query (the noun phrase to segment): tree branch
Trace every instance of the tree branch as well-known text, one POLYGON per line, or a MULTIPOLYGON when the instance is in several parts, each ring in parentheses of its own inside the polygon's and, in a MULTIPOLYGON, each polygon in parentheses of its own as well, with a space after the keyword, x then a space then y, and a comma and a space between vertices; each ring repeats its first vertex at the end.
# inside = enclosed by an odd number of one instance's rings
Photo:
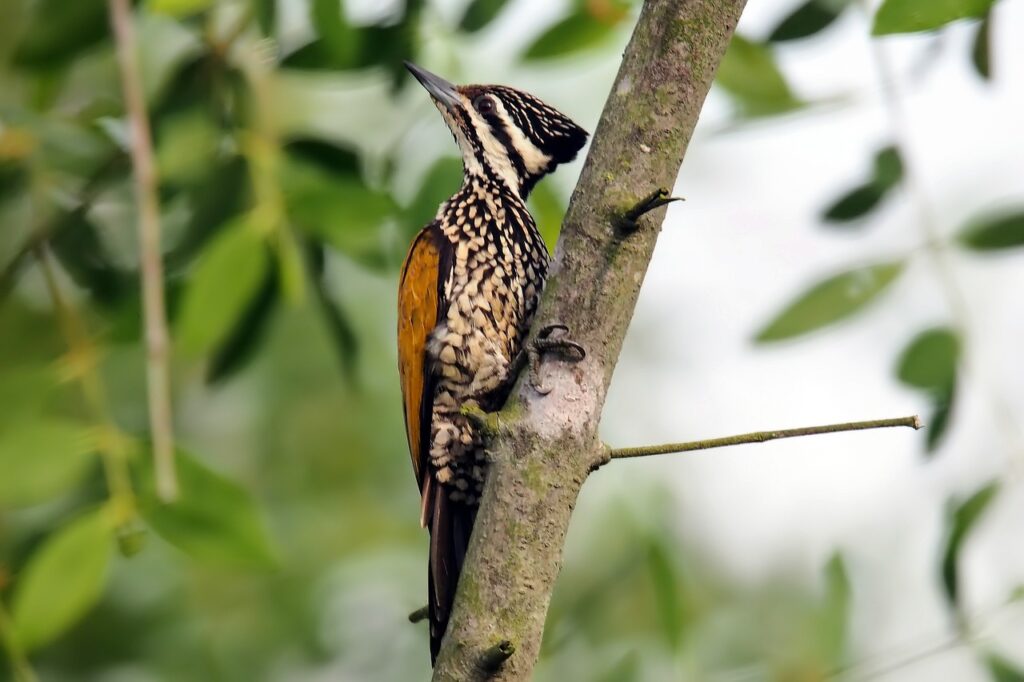
POLYGON ((851 431, 897 427, 909 427, 917 430, 923 427, 919 416, 913 415, 908 417, 852 422, 769 431, 754 432, 712 439, 656 445, 611 449, 607 455, 610 460, 711 449, 743 444, 764 442, 779 439, 851 431))
POLYGON ((138 227, 144 315, 144 333, 147 351, 147 381, 150 427, 153 446, 156 489, 161 500, 168 503, 177 497, 178 487, 174 461, 173 431, 170 394, 169 342, 164 297, 159 206, 157 195, 157 181, 150 129, 144 99, 136 51, 137 47, 129 0, 107 0, 115 39, 123 93, 131 134, 131 152, 136 198, 139 209, 138 227))
POLYGON ((549 280, 532 331, 565 324, 573 341, 586 348, 586 358, 571 364, 551 359, 543 365, 545 396, 534 390, 525 371, 498 417, 502 428, 488 440, 490 468, 447 631, 434 672, 434 680, 529 680, 538 656, 548 605, 559 568, 571 511, 587 474, 608 454, 596 435, 602 407, 665 212, 664 206, 652 209, 645 219, 652 227, 623 235, 617 222, 655 187, 673 187, 685 150, 716 71, 746 0, 646 0, 594 136, 590 151, 565 219, 549 280), (517 649, 495 672, 484 670, 480 664, 495 642, 514 641, 517 649))

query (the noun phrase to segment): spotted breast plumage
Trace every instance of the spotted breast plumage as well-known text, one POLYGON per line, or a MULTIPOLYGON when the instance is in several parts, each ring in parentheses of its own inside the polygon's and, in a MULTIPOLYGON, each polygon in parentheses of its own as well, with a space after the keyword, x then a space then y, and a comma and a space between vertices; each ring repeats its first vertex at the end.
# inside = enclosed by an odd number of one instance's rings
POLYGON ((564 115, 525 92, 502 86, 455 86, 422 68, 406 63, 410 71, 429 92, 462 151, 464 174, 462 188, 439 208, 436 218, 415 237, 402 269, 399 290, 398 333, 399 365, 408 442, 421 495, 421 524, 431 532, 428 577, 431 659, 436 658, 447 624, 486 473, 483 442, 462 409, 470 405, 488 412, 500 408, 515 377, 513 373, 542 291, 548 267, 548 252, 524 201, 535 183, 559 164, 572 160, 586 142, 587 133, 564 115))

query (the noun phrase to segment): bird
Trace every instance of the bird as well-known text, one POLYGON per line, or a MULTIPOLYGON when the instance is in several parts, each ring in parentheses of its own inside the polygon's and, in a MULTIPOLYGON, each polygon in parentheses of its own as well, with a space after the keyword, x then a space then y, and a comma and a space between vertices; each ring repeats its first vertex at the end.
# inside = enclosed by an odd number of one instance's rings
MULTIPOLYGON (((461 150, 464 180, 456 193, 440 205, 435 217, 413 239, 400 273, 398 300, 398 364, 408 445, 421 498, 420 524, 429 530, 428 600, 431 664, 435 664, 445 632, 486 477, 485 445, 479 430, 465 412, 468 407, 490 412, 502 408, 527 351, 524 347, 545 282, 550 257, 525 200, 537 182, 559 165, 572 161, 587 141, 588 133, 565 115, 527 92, 502 85, 456 85, 408 61, 404 65, 427 91, 461 150)), ((551 350, 552 328, 566 328, 554 324, 542 334, 551 350)))

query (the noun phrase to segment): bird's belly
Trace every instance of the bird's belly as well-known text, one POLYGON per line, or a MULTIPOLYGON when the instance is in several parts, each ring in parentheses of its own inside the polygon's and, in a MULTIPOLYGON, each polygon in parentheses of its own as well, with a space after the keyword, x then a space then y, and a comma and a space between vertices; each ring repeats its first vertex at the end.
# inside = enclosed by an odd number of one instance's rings
POLYGON ((471 424, 461 412, 463 406, 471 404, 487 410, 497 409, 494 398, 504 392, 513 360, 521 347, 533 308, 532 301, 524 296, 526 290, 519 281, 513 280, 503 287, 493 286, 489 280, 471 280, 465 285, 453 287, 447 318, 434 330, 428 349, 437 381, 432 412, 430 457, 437 479, 447 487, 453 499, 474 505, 482 488, 484 472, 483 444, 471 424))

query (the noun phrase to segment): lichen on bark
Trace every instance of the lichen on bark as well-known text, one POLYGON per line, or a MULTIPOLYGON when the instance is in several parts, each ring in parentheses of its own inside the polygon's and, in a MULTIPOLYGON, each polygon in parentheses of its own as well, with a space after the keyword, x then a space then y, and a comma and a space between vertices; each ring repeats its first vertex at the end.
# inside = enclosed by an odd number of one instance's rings
POLYGON ((617 217, 657 187, 672 187, 711 82, 746 0, 648 0, 643 7, 593 138, 591 148, 565 218, 548 284, 533 329, 556 323, 568 325, 573 339, 587 349, 587 357, 575 365, 549 359, 544 366, 544 384, 551 392, 542 396, 521 378, 487 443, 491 466, 448 629, 434 672, 434 680, 528 680, 538 657, 550 596, 561 564, 564 539, 579 491, 589 472, 607 460, 608 452, 598 439, 597 430, 607 390, 666 209, 661 207, 639 218, 638 229, 625 237, 615 229, 617 217), (495 670, 487 653, 508 640, 516 651, 495 670))

